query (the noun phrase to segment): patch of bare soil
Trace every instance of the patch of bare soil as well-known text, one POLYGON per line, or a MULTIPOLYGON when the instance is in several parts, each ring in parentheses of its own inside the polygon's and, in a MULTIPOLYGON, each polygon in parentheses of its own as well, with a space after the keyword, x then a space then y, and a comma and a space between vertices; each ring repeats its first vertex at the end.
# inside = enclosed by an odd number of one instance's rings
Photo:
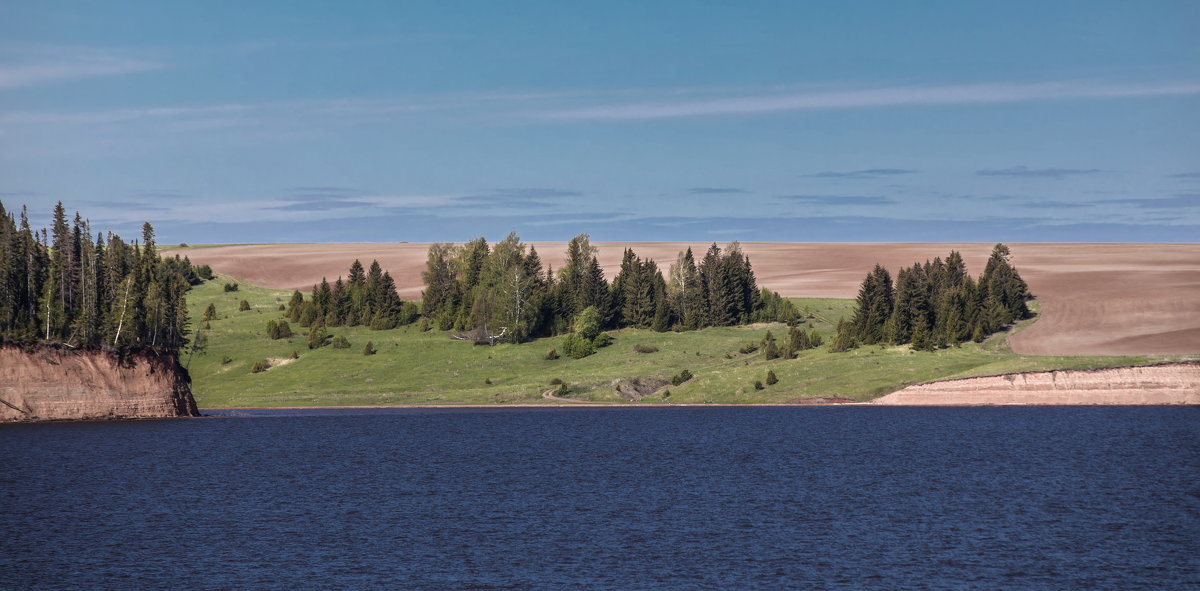
POLYGON ((809 397, 807 398, 796 398, 788 401, 789 404, 800 405, 818 405, 841 404, 857 404, 860 402, 853 399, 837 397, 809 397))
POLYGON ((910 386, 871 402, 882 405, 939 406, 976 405, 1200 405, 1200 363, 1181 363, 1154 366, 1087 370, 1066 370, 1012 374, 996 376, 942 381, 910 386))
POLYGON ((632 401, 636 401, 652 394, 669 384, 669 381, 661 378, 647 377, 636 377, 618 380, 613 391, 622 398, 632 401))
MULTIPOLYGON (((1184 354, 1200 352, 1200 244, 1034 244, 1010 244, 1013 262, 1043 306, 1040 320, 1009 339, 1014 352, 1039 355, 1099 355, 1184 354)), ((958 250, 976 277, 982 270, 993 245, 978 243, 741 243, 751 261, 760 285, 792 297, 854 297, 865 274, 878 262, 895 274, 900 268, 958 250)), ((374 258, 395 277, 402 298, 419 300, 428 244, 272 244, 172 250, 189 256, 195 264, 209 264, 217 271, 257 285, 307 291, 324 276, 331 281, 345 274, 354 258, 368 264, 374 258)), ((625 247, 633 248, 640 257, 654 259, 665 273, 680 251, 690 246, 698 260, 710 244, 636 242, 632 243, 596 243, 601 264, 610 280, 616 273, 625 247)), ((545 263, 561 268, 566 242, 533 243, 545 263)))

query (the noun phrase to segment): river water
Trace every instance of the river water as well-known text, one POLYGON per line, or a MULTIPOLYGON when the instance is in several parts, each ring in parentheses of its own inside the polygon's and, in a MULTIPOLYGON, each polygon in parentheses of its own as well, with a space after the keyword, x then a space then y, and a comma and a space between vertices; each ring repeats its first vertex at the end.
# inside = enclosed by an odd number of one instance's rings
POLYGON ((1007 407, 1001 408, 719 407, 715 408, 419 409, 224 411, 227 416, 180 420, 0 426, 0 502, 0 587, 20 589, 246 588, 549 589, 1155 589, 1200 587, 1200 407, 1007 407))

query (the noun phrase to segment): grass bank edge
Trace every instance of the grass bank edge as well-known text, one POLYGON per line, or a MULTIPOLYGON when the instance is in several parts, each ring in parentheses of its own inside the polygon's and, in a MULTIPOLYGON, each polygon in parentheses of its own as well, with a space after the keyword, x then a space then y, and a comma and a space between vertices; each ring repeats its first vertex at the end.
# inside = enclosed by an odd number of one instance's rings
MULTIPOLYGON (((651 404, 789 404, 813 398, 842 398, 865 401, 916 383, 1023 372, 1150 365, 1177 359, 1164 357, 1043 357, 1015 355, 1007 347, 1007 333, 1000 333, 982 344, 970 343, 932 353, 914 352, 907 347, 865 347, 846 353, 829 353, 823 348, 804 352, 795 360, 766 360, 760 352, 738 353, 745 344, 759 342, 768 329, 779 339, 786 337, 787 327, 781 324, 715 328, 683 333, 657 333, 636 328, 611 331, 616 343, 585 359, 544 360, 547 350, 561 347, 562 337, 550 337, 518 345, 479 347, 449 339, 444 332, 420 332, 414 325, 388 331, 338 327, 329 331, 350 341, 350 349, 307 349, 301 326, 293 339, 271 340, 266 334, 266 322, 282 317, 278 308, 292 293, 241 283, 238 291, 223 292, 222 284, 236 280, 224 277, 194 288, 188 299, 194 328, 201 328, 209 342, 206 354, 183 355, 193 378, 193 389, 200 407, 219 408, 481 405, 563 405, 541 397, 556 378, 567 384, 567 396, 580 402, 612 405, 651 404), (631 402, 614 393, 617 381, 634 377, 668 379, 686 368, 697 377, 631 402), (201 315, 210 302, 217 306, 218 316, 205 331, 201 315), (253 362, 271 359, 273 367, 261 373, 250 373, 253 362), (774 371, 780 383, 756 389, 755 382, 766 382, 766 372, 774 371), (658 348, 658 352, 647 354, 633 352, 635 343, 658 348), (369 340, 380 352, 366 357, 361 351, 369 340), (237 311, 243 298, 251 305, 248 311, 237 311)), ((853 300, 792 298, 810 317, 807 322, 829 340, 839 317, 851 315, 853 300)))

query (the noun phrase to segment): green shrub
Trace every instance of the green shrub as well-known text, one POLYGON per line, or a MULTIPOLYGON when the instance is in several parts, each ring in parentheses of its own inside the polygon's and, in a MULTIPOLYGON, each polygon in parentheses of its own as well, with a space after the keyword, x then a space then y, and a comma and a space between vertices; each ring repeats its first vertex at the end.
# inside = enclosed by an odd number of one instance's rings
POLYGON ((768 370, 766 377, 766 385, 773 385, 778 383, 778 379, 776 375, 772 370, 768 370))
POLYGON ((382 312, 378 312, 374 316, 369 324, 369 328, 372 330, 390 330, 397 327, 397 320, 395 317, 385 314, 382 312))
POLYGON ((684 369, 679 373, 671 378, 671 385, 678 386, 688 381, 694 377, 692 373, 688 369, 684 369))
POLYGON ((226 365, 232 362, 233 360, 232 358, 226 355, 224 356, 223 356, 221 361, 222 365, 226 365))
POLYGON ((269 360, 263 359, 254 363, 251 369, 251 373, 259 373, 264 372, 271 367, 269 360))
POLYGON ((764 386, 762 382, 758 380, 755 380, 754 385, 754 389, 757 390, 763 390, 764 386))
POLYGON ((596 349, 602 348, 611 345, 614 339, 609 334, 605 333, 599 333, 593 340, 593 344, 596 349))
POLYGON ((277 308, 278 311, 286 311, 286 307, 285 305, 281 303, 277 308))
POLYGON ((328 337, 328 334, 324 326, 319 324, 310 328, 309 332, 308 345, 308 349, 316 349, 325 345, 328 337))
POLYGON ((600 334, 601 326, 601 320, 598 310, 593 306, 589 306, 575 316, 572 323, 574 332, 581 335, 584 339, 590 341, 596 338, 600 334))
POLYGON ((635 352, 645 354, 657 352, 660 350, 656 347, 651 345, 639 344, 635 344, 634 349, 635 352))
POLYGON ((276 340, 290 338, 294 334, 286 320, 282 320, 276 321, 272 320, 267 322, 267 332, 269 337, 276 340))
POLYGON ((242 299, 239 304, 239 311, 247 311, 251 310, 251 307, 247 300, 242 299))
POLYGON ((758 349, 758 345, 754 343, 746 343, 739 349, 739 353, 744 354, 750 354, 756 352, 758 349))
POLYGON ((334 349, 347 349, 351 347, 351 345, 345 337, 341 335, 338 335, 332 338, 331 345, 334 349))
POLYGON ((564 353, 570 357, 576 359, 580 359, 595 353, 596 351, 594 343, 579 333, 571 333, 566 336, 563 343, 564 353))
POLYGON ((550 385, 559 385, 565 383, 559 378, 555 378, 550 381, 550 385))
POLYGON ((368 356, 373 355, 377 353, 377 349, 374 346, 372 341, 368 341, 363 349, 363 355, 368 356))
POLYGON ((238 283, 226 283, 223 287, 224 292, 228 293, 229 292, 233 292, 238 291, 238 283))
POLYGON ((559 354, 556 349, 552 348, 545 354, 544 359, 547 360, 555 360, 560 358, 559 354))
POLYGON ((207 322, 217 318, 217 311, 214 303, 209 303, 203 315, 203 319, 207 322))

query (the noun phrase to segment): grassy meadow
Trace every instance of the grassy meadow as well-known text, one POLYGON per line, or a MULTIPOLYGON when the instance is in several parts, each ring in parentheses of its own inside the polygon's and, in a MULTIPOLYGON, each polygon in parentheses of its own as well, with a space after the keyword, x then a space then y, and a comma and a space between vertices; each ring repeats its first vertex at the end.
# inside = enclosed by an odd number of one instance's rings
MULTIPOLYGON (((678 333, 661 333, 637 329, 610 330, 615 342, 586 359, 544 359, 550 348, 562 350, 562 336, 516 345, 476 346, 436 331, 422 332, 414 325, 386 331, 339 327, 329 329, 330 335, 346 337, 351 347, 307 349, 306 329, 292 323, 295 337, 273 341, 267 334, 267 321, 283 318, 279 307, 292 293, 242 284, 237 292, 223 292, 224 278, 195 287, 187 296, 193 327, 207 335, 208 349, 190 356, 185 349, 180 362, 189 367, 194 395, 201 408, 242 407, 469 404, 561 404, 542 397, 556 379, 568 385, 570 399, 597 403, 636 404, 615 394, 615 380, 653 377, 668 379, 685 368, 696 376, 688 382, 640 399, 640 403, 787 403, 801 398, 828 397, 868 400, 916 382, 1023 371, 1138 365, 1161 360, 1147 357, 1034 357, 1011 354, 1001 333, 983 344, 970 343, 932 353, 914 352, 907 347, 865 347, 845 353, 829 353, 825 347, 803 352, 796 360, 766 360, 761 351, 739 354, 745 343, 758 343, 769 329, 780 342, 787 337, 787 326, 778 323, 678 333), (217 317, 205 331, 202 316, 209 303, 215 304, 217 317), (254 363, 269 359, 271 369, 252 374, 254 363), (638 344, 657 347, 657 353, 639 353, 633 349, 638 344), (767 370, 775 371, 779 383, 766 387, 767 370), (365 357, 363 347, 370 340, 379 353, 365 357), (242 299, 250 303, 250 310, 238 311, 242 299), (754 381, 762 381, 765 389, 755 390, 754 381)), ((852 315, 853 299, 794 299, 810 315, 809 322, 829 341, 839 317, 852 315)))

